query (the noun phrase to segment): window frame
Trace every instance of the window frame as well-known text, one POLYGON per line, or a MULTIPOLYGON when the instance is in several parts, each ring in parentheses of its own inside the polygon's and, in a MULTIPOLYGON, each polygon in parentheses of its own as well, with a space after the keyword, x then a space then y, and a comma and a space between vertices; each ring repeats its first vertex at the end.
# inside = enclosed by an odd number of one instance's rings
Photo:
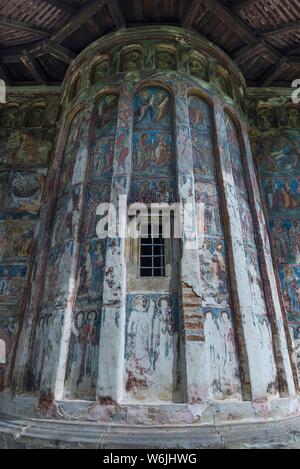
POLYGON ((152 225, 148 223, 148 236, 147 236, 141 234, 140 241, 140 257, 139 261, 140 265, 140 278, 166 278, 166 250, 165 241, 162 235, 162 226, 163 225, 159 224, 159 231, 158 236, 153 236, 152 229, 152 225))

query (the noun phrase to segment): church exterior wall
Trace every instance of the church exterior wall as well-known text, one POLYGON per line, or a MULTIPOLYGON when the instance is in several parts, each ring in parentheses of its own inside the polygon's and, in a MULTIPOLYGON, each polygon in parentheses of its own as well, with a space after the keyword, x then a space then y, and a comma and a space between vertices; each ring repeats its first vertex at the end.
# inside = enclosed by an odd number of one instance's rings
POLYGON ((47 90, 29 91, 25 88, 24 92, 9 91, 6 106, 1 108, 0 141, 0 338, 5 344, 5 358, 0 365, 0 389, 4 387, 4 377, 9 361, 14 335, 17 331, 18 314, 21 314, 24 291, 29 288, 28 279, 30 272, 30 258, 34 250, 36 239, 34 235, 39 218, 39 213, 42 202, 44 188, 55 139, 60 95, 59 89, 51 91, 47 90))
POLYGON ((158 27, 113 34, 93 44, 73 62, 65 80, 61 99, 62 112, 57 130, 55 147, 43 194, 42 205, 27 288, 22 300, 12 364, 6 375, 4 398, 11 391, 18 396, 29 395, 36 400, 38 416, 70 415, 70 406, 92 419, 109 420, 116 412, 121 419, 124 411, 131 422, 176 419, 194 423, 211 417, 214 404, 224 406, 224 418, 245 418, 254 413, 264 418, 278 411, 275 402, 281 402, 286 415, 298 413, 298 378, 273 262, 249 139, 245 112, 245 82, 239 71, 225 54, 195 34, 175 28, 158 27), (140 274, 139 241, 122 238, 121 228, 127 221, 127 214, 119 204, 120 196, 126 196, 130 203, 179 203, 193 215, 183 220, 183 238, 166 241, 165 274, 162 278, 144 279, 140 274), (121 225, 111 237, 99 240, 98 229, 101 218, 97 206, 111 202, 121 225))
POLYGON ((300 169, 299 165, 300 151, 300 107, 291 102, 291 90, 279 91, 275 90, 257 90, 250 91, 249 102, 249 113, 253 148, 260 177, 261 186, 268 218, 270 232, 273 244, 273 250, 277 265, 283 300, 296 353, 298 371, 300 377, 300 330, 299 275, 300 271, 299 262, 300 230, 299 193, 300 169))

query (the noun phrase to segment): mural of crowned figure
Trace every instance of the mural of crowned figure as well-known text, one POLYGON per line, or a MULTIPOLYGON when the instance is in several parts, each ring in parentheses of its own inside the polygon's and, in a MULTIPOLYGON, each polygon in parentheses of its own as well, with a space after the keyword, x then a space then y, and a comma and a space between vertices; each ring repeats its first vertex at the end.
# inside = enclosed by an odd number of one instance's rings
POLYGON ((108 75, 109 69, 109 58, 107 57, 103 57, 96 60, 91 69, 91 73, 90 78, 91 84, 94 84, 102 81, 106 79, 108 75))
POLYGON ((6 408, 43 418, 135 425, 195 425, 216 422, 215 408, 221 422, 285 417, 299 413, 299 377, 300 247, 299 195, 300 191, 299 108, 287 101, 283 114, 275 103, 256 99, 252 118, 256 123, 251 146, 247 119, 242 109, 247 107, 244 94, 247 85, 240 71, 226 54, 190 29, 150 27, 122 29, 93 43, 74 60, 66 75, 61 98, 61 112, 49 171, 35 161, 40 157, 48 165, 51 137, 47 98, 36 97, 33 108, 22 104, 25 131, 16 126, 16 113, 10 105, 2 118, 0 133, 8 137, 0 149, 0 236, 0 297, 8 307, 0 322, 0 339, 6 342, 6 354, 13 357, 8 366, 0 366, 6 408), (263 193, 259 186, 252 148, 261 174, 263 193), (135 222, 143 236, 131 236, 135 222), (152 204, 156 210, 151 222, 148 215, 152 204), (274 256, 279 266, 282 296, 274 256), (162 221, 169 220, 169 236, 162 221), (271 245, 266 215, 270 218, 271 245), (23 156, 33 150, 30 161, 23 156), (106 238, 100 228, 110 232, 106 238), (17 303, 21 309, 17 319, 17 303))

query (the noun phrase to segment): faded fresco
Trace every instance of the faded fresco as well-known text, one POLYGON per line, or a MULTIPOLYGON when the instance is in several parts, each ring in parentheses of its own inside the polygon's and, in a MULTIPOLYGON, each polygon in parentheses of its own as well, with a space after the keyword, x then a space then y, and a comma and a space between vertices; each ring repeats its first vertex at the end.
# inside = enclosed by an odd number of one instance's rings
POLYGON ((2 387, 4 374, 9 358, 12 344, 14 328, 27 277, 28 266, 32 252, 33 240, 35 228, 39 215, 47 173, 51 158, 55 135, 55 131, 59 102, 59 95, 51 92, 47 94, 40 93, 19 95, 9 94, 7 106, 2 106, 0 113, 0 305, 0 339, 5 342, 6 354, 6 363, 0 364, 0 388, 2 387))
POLYGON ((243 241, 248 270, 247 272, 250 286, 249 311, 256 327, 261 354, 262 366, 263 366, 266 386, 270 394, 276 393, 277 373, 272 342, 272 332, 267 310, 260 265, 259 264, 258 251, 254 234, 254 227, 248 195, 247 191, 245 173, 243 167, 243 158, 237 128, 230 116, 226 113, 226 128, 228 147, 235 186, 237 190, 237 198, 243 233, 243 241))
POLYGON ((195 95, 188 98, 190 124, 193 152, 193 160, 195 183, 195 195, 197 206, 197 221, 199 241, 199 260, 203 307, 209 311, 205 315, 204 327, 207 353, 210 371, 209 382, 211 395, 221 399, 240 394, 240 381, 238 360, 235 345, 228 277, 226 246, 221 219, 220 203, 216 173, 215 157, 213 149, 211 109, 205 100, 195 95))
POLYGON ((216 175, 215 161, 212 143, 212 134, 211 113, 208 104, 202 99, 196 96, 190 96, 188 101, 189 105, 189 112, 193 151, 194 172, 195 182, 195 194, 197 206, 197 221, 199 240, 199 251, 202 287, 203 302, 203 306, 228 307, 230 302, 227 278, 226 251, 223 231, 220 213, 220 205, 216 175), (202 209, 204 217, 204 225, 201 224, 202 216, 202 209))
POLYGON ((41 311, 38 321, 42 332, 35 342, 33 354, 37 361, 43 360, 44 364, 33 368, 34 382, 35 387, 42 386, 44 396, 49 393, 53 382, 54 368, 53 364, 58 360, 58 356, 65 310, 70 294, 70 279, 72 275, 72 269, 77 231, 79 222, 79 209, 80 185, 73 185, 73 178, 76 178, 76 171, 80 172, 77 162, 80 158, 79 145, 81 133, 81 126, 83 111, 78 111, 71 121, 64 150, 60 183, 54 218, 52 225, 52 234, 50 247, 48 255, 41 311), (50 376, 46 376, 46 366, 52 367, 50 376))
POLYGON ((83 310, 76 309, 73 322, 72 327, 67 368, 66 372, 65 391, 65 397, 81 398, 94 400, 96 392, 97 369, 99 356, 99 349, 101 318, 101 314, 90 306, 83 310))
POLYGON ((219 308, 204 308, 204 314, 205 320, 204 325, 204 329, 206 344, 206 355, 209 365, 208 372, 209 392, 210 398, 221 400, 231 398, 241 398, 241 381, 238 358, 237 354, 235 336, 231 312, 227 310, 219 308))
POLYGON ((118 112, 118 96, 106 94, 100 97, 95 107, 93 134, 91 148, 90 172, 88 178, 88 185, 85 196, 84 228, 80 248, 76 304, 73 314, 71 338, 69 348, 65 386, 65 397, 72 398, 92 399, 95 398, 99 348, 102 302, 102 296, 106 251, 106 241, 98 239, 96 232, 96 228, 99 218, 96 214, 97 205, 102 202, 108 202, 110 198, 114 158, 118 112))
POLYGON ((129 294, 127 298, 125 364, 126 369, 125 378, 125 386, 128 399, 140 401, 176 401, 176 396, 178 392, 177 386, 179 334, 179 322, 178 301, 176 295, 163 295, 129 294))
MULTIPOLYGON (((269 284, 275 288, 260 197, 248 190, 256 183, 251 164, 245 163, 240 140, 242 133, 223 109, 227 106, 240 111, 245 84, 234 65, 210 44, 201 53, 196 50, 197 40, 191 31, 181 40, 171 32, 172 40, 139 39, 128 44, 131 33, 128 29, 125 42, 121 44, 118 37, 107 50, 90 49, 70 69, 62 99, 61 137, 65 143, 56 149, 53 170, 45 188, 57 120, 50 97, 26 106, 17 100, 6 107, 0 118, 0 340, 4 340, 8 356, 12 346, 18 309, 26 283, 29 293, 24 305, 24 317, 12 380, 14 389, 39 396, 39 406, 66 412, 67 418, 91 418, 101 422, 112 418, 169 423, 181 421, 194 423, 214 412, 214 401, 232 401, 241 411, 250 409, 252 396, 257 405, 268 411, 268 398, 278 396, 278 378, 286 372, 287 394, 294 395, 285 334, 275 341, 275 328, 281 320, 281 311, 274 297, 266 299, 269 284), (118 234, 110 240, 98 239, 96 228, 102 217, 96 213, 99 203, 115 202, 119 194, 127 195, 129 202, 157 203, 192 202, 193 218, 186 221, 183 239, 170 239, 159 245, 159 256, 151 244, 151 265, 139 240, 125 240, 118 234), (29 258, 35 252, 31 281, 27 281, 29 258), (52 401, 63 399, 80 402, 55 407, 52 401), (267 307, 273 306, 272 330, 267 307), (189 233, 195 243, 191 250, 187 238, 189 233), (32 366, 28 377, 26 366, 30 358, 32 366), (160 276, 144 277, 151 270, 160 276), (241 268, 234 247, 239 248, 241 268), (262 224, 255 227, 254 214, 262 224)), ((294 130, 282 132, 282 139, 260 136, 255 145, 279 270, 285 304, 289 311, 291 331, 299 359, 300 266, 300 190, 299 137, 293 112, 289 118, 294 130)), ((261 109, 258 116, 264 131, 279 120, 266 109, 261 109)), ((232 410, 229 402, 220 406, 221 421, 232 410)), ((6 364, 0 364, 0 388, 3 384, 6 364)))
MULTIPOLYGON (((179 389, 178 385, 179 373, 179 327, 178 294, 158 292, 163 287, 159 285, 154 294, 145 294, 143 290, 147 290, 147 279, 140 282, 139 268, 132 274, 127 297, 126 316, 125 379, 126 400, 131 401, 175 401, 179 399, 179 389)), ((172 203, 176 201, 176 193, 173 122, 173 101, 170 93, 163 88, 153 86, 141 89, 134 99, 133 155, 132 160, 133 170, 131 184, 130 198, 131 202, 141 202, 147 205, 154 203, 172 203)), ((174 258, 172 268, 175 272, 178 259, 174 258)), ((156 56, 160 61, 162 66, 163 55, 156 56)), ((138 256, 134 249, 133 257, 138 256)))
POLYGON ((174 150, 173 124, 172 120, 173 112, 172 97, 164 88, 154 87, 143 88, 135 97, 134 102, 134 121, 133 144, 133 169, 130 202, 142 202, 148 204, 161 202, 166 203, 175 201, 175 173, 174 150))
POLYGON ((0 340, 5 344, 4 349, 5 354, 4 359, 0 364, 0 387, 3 387, 4 378, 6 367, 6 363, 8 362, 13 342, 14 333, 17 321, 16 306, 3 305, 1 300, 0 311, 0 340))
POLYGON ((269 227, 280 279, 283 299, 290 323, 291 335, 295 343, 297 359, 300 377, 300 358, 299 351, 300 337, 299 333, 300 329, 300 131, 300 109, 296 106, 283 106, 274 101, 275 105, 270 107, 262 106, 258 108, 252 136, 253 145, 269 220, 269 227))

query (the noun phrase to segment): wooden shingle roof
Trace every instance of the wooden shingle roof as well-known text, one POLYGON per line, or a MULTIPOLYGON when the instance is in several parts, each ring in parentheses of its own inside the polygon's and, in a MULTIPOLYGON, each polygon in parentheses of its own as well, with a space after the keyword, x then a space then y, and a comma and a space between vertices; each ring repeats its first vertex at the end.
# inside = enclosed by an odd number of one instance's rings
POLYGON ((238 64, 250 86, 290 86, 291 81, 300 77, 300 0, 25 0, 0 0, 0 76, 12 85, 55 84, 61 83, 72 59, 93 41, 115 30, 152 24, 174 25, 194 29, 225 51, 238 64))

